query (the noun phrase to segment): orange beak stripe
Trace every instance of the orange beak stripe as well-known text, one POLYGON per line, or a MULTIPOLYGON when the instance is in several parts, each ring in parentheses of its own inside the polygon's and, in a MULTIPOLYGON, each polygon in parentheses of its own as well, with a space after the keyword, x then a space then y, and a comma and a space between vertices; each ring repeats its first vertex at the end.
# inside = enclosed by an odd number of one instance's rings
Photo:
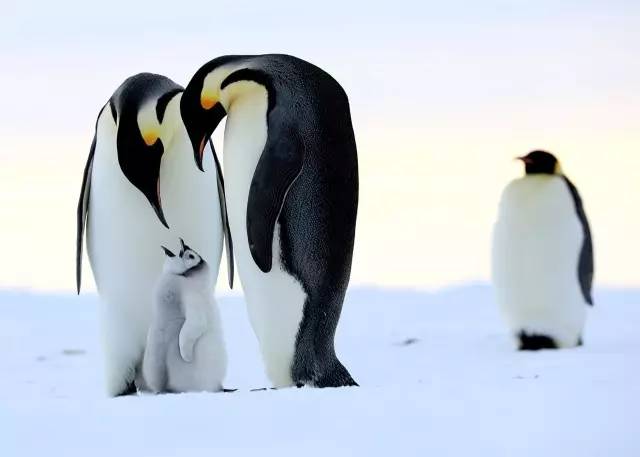
POLYGON ((200 146, 199 151, 201 162, 202 160, 204 151, 206 144, 206 139, 207 138, 203 137, 200 143, 200 146))
POLYGON ((158 135, 154 132, 148 132, 143 135, 143 139, 144 141, 147 146, 151 146, 156 143, 158 139, 158 135))
POLYGON ((204 109, 208 110, 214 107, 217 102, 217 100, 213 97, 207 96, 203 96, 201 99, 201 104, 204 109))

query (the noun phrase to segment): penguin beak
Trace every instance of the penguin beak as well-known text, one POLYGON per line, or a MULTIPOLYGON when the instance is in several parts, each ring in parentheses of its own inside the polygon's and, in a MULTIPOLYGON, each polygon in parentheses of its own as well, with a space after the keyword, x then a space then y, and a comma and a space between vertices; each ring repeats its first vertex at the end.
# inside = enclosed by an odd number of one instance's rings
POLYGON ((194 148, 194 159, 198 168, 200 171, 204 171, 203 166, 203 162, 204 152, 206 145, 207 139, 206 135, 205 137, 204 135, 200 141, 197 152, 194 148))
POLYGON ((526 164, 531 164, 532 162, 533 161, 529 158, 525 156, 521 156, 519 157, 515 157, 514 160, 519 160, 526 164))
POLYGON ((215 106, 218 102, 217 98, 216 97, 212 92, 205 90, 201 93, 200 101, 202 108, 206 110, 209 110, 215 106))
POLYGON ((161 203, 160 192, 160 183, 158 177, 156 188, 156 192, 154 196, 150 198, 148 197, 150 203, 161 223, 167 228, 169 228, 168 224, 164 215, 161 203))
POLYGON ((192 144, 194 155, 194 159, 198 168, 203 171, 204 152, 206 148, 207 142, 218 125, 227 114, 225 109, 219 101, 209 97, 201 97, 200 88, 196 89, 199 84, 195 84, 192 80, 187 86, 182 96, 180 104, 181 116, 192 144))
POLYGON ((148 130, 144 132, 142 132, 142 137, 144 141, 147 146, 153 146, 159 138, 159 134, 157 131, 153 130, 148 130))
POLYGON ((170 251, 170 250, 163 246, 161 246, 164 252, 167 257, 175 257, 175 254, 170 251))

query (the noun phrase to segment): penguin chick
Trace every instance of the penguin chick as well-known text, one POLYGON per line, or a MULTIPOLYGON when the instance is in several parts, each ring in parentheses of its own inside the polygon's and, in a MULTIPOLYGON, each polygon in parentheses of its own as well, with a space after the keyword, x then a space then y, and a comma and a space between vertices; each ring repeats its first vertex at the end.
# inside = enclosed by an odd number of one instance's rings
POLYGON ((143 383, 146 389, 156 393, 171 392, 222 391, 227 364, 227 358, 218 308, 212 295, 213 287, 207 262, 196 252, 185 244, 181 238, 181 250, 177 256, 163 246, 166 257, 162 273, 156 284, 153 301, 153 318, 148 334, 142 369, 143 383))
POLYGON ((592 305, 593 251, 590 228, 578 190, 564 174, 556 157, 545 151, 535 151, 519 158, 525 164, 525 175, 511 182, 504 191, 501 199, 498 218, 494 228, 492 260, 492 277, 497 301, 520 350, 530 350, 563 348, 581 345, 588 306, 592 305))

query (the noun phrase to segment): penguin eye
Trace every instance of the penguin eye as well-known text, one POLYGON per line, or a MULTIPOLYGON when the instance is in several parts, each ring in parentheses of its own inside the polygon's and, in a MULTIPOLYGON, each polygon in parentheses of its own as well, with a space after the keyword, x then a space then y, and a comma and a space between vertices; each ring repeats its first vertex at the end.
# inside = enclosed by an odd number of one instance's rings
POLYGON ((192 260, 193 259, 196 257, 192 254, 190 254, 189 253, 188 258, 192 260))

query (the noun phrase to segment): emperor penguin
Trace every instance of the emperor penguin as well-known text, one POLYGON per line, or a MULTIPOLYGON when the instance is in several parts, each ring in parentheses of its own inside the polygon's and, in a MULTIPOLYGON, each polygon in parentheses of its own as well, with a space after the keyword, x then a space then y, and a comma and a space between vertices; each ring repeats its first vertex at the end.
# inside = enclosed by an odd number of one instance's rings
POLYGON ((226 373, 227 359, 219 312, 213 296, 214 286, 208 263, 181 239, 181 248, 177 256, 164 246, 166 258, 162 273, 158 280, 154 291, 153 318, 149 329, 143 362, 143 385, 154 393, 171 392, 197 392, 208 391, 215 392, 223 390, 223 381, 226 373))
MULTIPOLYGON (((209 274, 212 285, 217 278, 225 230, 228 234, 222 175, 217 159, 209 145, 203 157, 204 174, 194 168, 190 142, 179 112, 182 88, 166 77, 142 72, 125 80, 100 111, 96 122, 95 133, 84 172, 77 213, 76 273, 78 293, 80 292, 83 238, 86 224, 88 254, 101 302, 101 321, 107 395, 114 396, 136 393, 135 376, 141 364, 152 313, 152 293, 154 284, 163 268, 163 255, 157 247, 181 236, 188 237, 194 248, 209 260, 209 274)), ((227 236, 227 253, 231 251, 231 238, 227 236)), ((233 270, 231 265, 228 278, 232 282, 233 270)))
POLYGON ((200 68, 188 84, 181 101, 181 112, 199 167, 207 139, 226 115, 223 156, 230 227, 234 242, 235 259, 247 303, 250 321, 258 340, 266 371, 274 387, 300 386, 331 387, 358 385, 336 355, 334 338, 349 280, 354 243, 358 197, 358 171, 356 146, 347 95, 339 83, 323 70, 296 57, 271 54, 254 56, 227 56, 214 59, 200 68))
POLYGON ((591 231, 579 192, 572 182, 563 173, 559 162, 551 153, 537 150, 519 158, 525 165, 525 176, 511 182, 504 191, 500 202, 498 219, 494 227, 492 273, 497 301, 520 350, 530 350, 564 348, 582 345, 584 328, 588 307, 593 305, 592 292, 594 265, 591 231))

